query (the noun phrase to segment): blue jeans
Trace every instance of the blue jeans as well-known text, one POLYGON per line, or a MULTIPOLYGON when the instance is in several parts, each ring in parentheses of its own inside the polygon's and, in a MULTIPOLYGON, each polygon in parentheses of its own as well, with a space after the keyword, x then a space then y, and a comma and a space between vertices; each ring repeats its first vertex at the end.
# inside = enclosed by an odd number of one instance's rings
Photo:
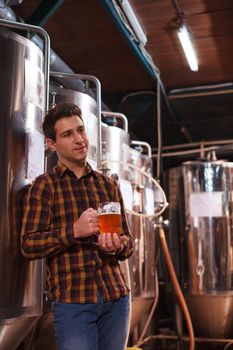
POLYGON ((128 334, 130 307, 130 299, 129 295, 120 298, 116 300, 104 303, 101 295, 98 292, 98 304, 90 304, 92 303, 82 304, 53 302, 52 306, 55 322, 55 334, 58 350, 125 350, 127 341, 128 334))

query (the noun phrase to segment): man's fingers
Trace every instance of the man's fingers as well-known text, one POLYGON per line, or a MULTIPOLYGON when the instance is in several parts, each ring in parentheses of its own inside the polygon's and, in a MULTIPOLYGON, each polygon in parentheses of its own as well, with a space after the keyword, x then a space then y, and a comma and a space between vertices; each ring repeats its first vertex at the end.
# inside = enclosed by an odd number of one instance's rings
POLYGON ((92 211, 98 212, 96 210, 91 207, 87 209, 86 208, 85 212, 94 212, 92 211))
POLYGON ((115 232, 112 236, 113 241, 114 245, 120 246, 119 245, 121 242, 119 235, 116 233, 115 232))
POLYGON ((89 223, 96 224, 99 222, 98 219, 99 218, 93 217, 92 216, 88 218, 89 223))
POLYGON ((107 248, 111 250, 115 248, 114 242, 113 239, 113 235, 111 233, 107 233, 106 236, 106 244, 107 248))
POLYGON ((101 249, 109 251, 114 250, 120 247, 121 243, 119 236, 117 233, 112 234, 110 233, 102 233, 104 234, 100 234, 99 239, 99 245, 101 249))
POLYGON ((89 216, 89 215, 93 216, 98 217, 99 215, 97 211, 98 210, 96 210, 92 208, 89 208, 83 212, 82 215, 84 214, 89 216))
POLYGON ((100 234, 99 239, 99 244, 102 248, 106 248, 106 234, 104 233, 102 234, 100 234))

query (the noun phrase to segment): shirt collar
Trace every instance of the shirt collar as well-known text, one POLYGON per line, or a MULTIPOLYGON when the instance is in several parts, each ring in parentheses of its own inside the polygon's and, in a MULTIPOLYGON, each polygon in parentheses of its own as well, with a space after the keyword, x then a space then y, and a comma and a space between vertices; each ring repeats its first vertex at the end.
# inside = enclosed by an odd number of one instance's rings
MULTIPOLYGON (((73 173, 72 170, 71 170, 67 167, 59 160, 58 160, 56 168, 57 173, 59 177, 63 177, 65 174, 66 173, 73 173)), ((97 176, 96 172, 94 171, 88 162, 86 163, 85 172, 83 176, 85 176, 89 174, 93 174, 93 175, 97 176)))

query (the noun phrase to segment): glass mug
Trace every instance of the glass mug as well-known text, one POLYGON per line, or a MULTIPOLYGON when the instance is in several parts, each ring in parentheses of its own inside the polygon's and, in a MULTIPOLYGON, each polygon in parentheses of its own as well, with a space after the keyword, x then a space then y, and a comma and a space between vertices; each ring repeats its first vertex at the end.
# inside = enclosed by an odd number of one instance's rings
POLYGON ((104 203, 100 203, 97 207, 97 211, 99 215, 98 217, 100 229, 100 233, 116 233, 120 235, 122 232, 122 227, 121 208, 120 203, 116 202, 102 202, 104 203))

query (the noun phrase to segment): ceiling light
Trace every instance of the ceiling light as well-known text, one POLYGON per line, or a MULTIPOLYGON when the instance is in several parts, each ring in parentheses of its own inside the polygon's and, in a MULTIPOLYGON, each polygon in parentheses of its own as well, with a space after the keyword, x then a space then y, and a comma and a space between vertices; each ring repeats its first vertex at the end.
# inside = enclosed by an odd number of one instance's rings
POLYGON ((194 71, 198 71, 198 64, 196 54, 193 47, 192 42, 189 31, 188 31, 186 26, 184 24, 179 28, 178 35, 178 36, 184 51, 191 70, 194 71))
POLYGON ((125 15, 127 18, 139 42, 143 44, 145 46, 147 42, 147 38, 136 16, 133 9, 128 1, 129 0, 121 0, 120 3, 125 15))

